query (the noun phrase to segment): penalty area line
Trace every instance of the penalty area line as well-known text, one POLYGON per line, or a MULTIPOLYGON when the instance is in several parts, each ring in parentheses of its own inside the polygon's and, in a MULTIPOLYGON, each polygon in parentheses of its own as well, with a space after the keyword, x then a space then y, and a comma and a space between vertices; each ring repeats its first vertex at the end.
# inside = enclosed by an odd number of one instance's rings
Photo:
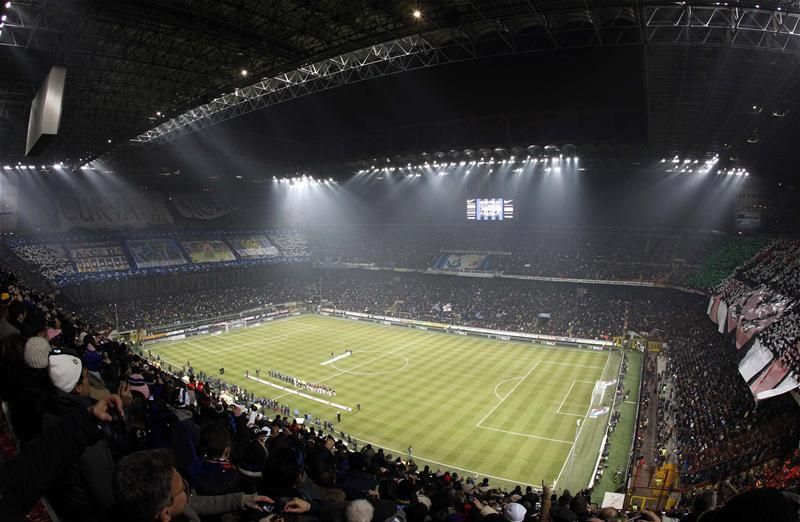
POLYGON ((525 375, 521 377, 518 383, 489 411, 475 426, 480 428, 482 423, 512 394, 529 375, 537 368, 540 363, 538 360, 528 371, 525 375))

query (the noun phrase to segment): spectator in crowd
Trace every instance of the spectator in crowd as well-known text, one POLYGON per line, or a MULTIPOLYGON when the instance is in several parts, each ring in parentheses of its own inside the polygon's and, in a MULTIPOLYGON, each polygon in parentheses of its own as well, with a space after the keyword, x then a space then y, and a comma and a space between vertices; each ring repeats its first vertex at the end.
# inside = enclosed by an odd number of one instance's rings
POLYGON ((21 522, 39 498, 53 487, 57 480, 73 466, 87 448, 100 439, 101 435, 97 422, 111 422, 113 413, 122 411, 121 399, 117 396, 111 395, 85 409, 78 409, 60 419, 43 431, 41 435, 31 440, 16 457, 6 462, 0 462, 0 520, 7 522, 21 522))
POLYGON ((201 495, 219 495, 241 491, 241 476, 229 459, 231 450, 231 437, 227 428, 216 422, 212 422, 203 427, 201 434, 201 450, 203 454, 202 460, 198 458, 189 470, 190 481, 196 491, 201 495))
MULTIPOLYGON (((110 485, 114 462, 107 440, 102 439, 84 450, 76 463, 71 466, 67 473, 61 476, 50 490, 48 495, 61 519, 67 522, 76 521, 104 520, 104 514, 113 506, 113 497, 110 485)), ((49 357, 48 371, 55 391, 53 396, 45 406, 43 422, 44 427, 52 426, 59 419, 72 414, 78 410, 86 410, 92 406, 92 401, 89 397, 88 369, 84 369, 79 358, 66 354, 54 354, 49 357)))
POLYGON ((235 513, 247 509, 261 511, 260 503, 273 503, 269 497, 236 493, 214 496, 201 496, 192 494, 186 482, 174 467, 170 453, 165 450, 151 450, 133 453, 121 459, 113 473, 113 489, 116 502, 115 516, 117 520, 128 522, 142 522, 180 520, 199 522, 201 516, 235 513))

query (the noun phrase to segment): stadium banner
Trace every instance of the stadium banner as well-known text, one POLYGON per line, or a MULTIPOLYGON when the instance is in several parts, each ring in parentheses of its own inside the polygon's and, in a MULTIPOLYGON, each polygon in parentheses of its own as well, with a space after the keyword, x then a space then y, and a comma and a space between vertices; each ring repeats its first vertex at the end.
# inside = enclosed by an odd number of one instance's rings
POLYGON ((61 230, 68 230, 74 228, 99 229, 113 229, 125 227, 139 228, 173 223, 173 219, 160 193, 131 190, 130 191, 105 193, 95 192, 74 193, 61 195, 57 202, 61 230))
POLYGON ((227 245, 221 240, 182 240, 181 243, 189 256, 190 260, 195 263, 213 263, 231 261, 235 261, 236 257, 227 245))
POLYGON ((68 252, 78 273, 129 270, 131 267, 121 245, 117 243, 82 243, 68 246, 68 252))
POLYGON ((186 218, 192 219, 213 220, 228 214, 233 210, 227 199, 218 194, 208 193, 179 193, 171 196, 171 201, 177 212, 182 216, 186 218))
POLYGON ((762 400, 793 391, 800 387, 800 382, 793 376, 780 359, 776 359, 771 351, 760 343, 757 339, 739 364, 739 372, 748 384, 755 399, 762 400))
POLYGON ((269 240, 265 235, 253 235, 249 236, 230 236, 225 238, 236 253, 243 259, 271 258, 280 256, 280 252, 269 240))
POLYGON ((176 266, 188 264, 176 241, 164 239, 150 239, 148 240, 128 240, 125 242, 128 249, 134 262, 138 268, 152 268, 176 266))
POLYGON ((573 338, 540 334, 531 334, 520 332, 512 332, 423 321, 342 310, 330 308, 321 308, 319 312, 355 320, 365 319, 376 322, 387 322, 394 325, 405 326, 423 326, 430 329, 463 335, 468 334, 484 336, 490 338, 514 341, 536 342, 544 344, 548 341, 573 346, 577 346, 589 349, 607 349, 615 346, 614 342, 603 340, 573 338))
POLYGON ((748 295, 741 307, 736 330, 736 346, 740 349, 752 339, 755 335, 782 318, 795 304, 790 299, 780 294, 769 291, 766 287, 761 287, 748 295))
POLYGON ((443 270, 467 271, 482 270, 491 270, 491 257, 488 255, 466 254, 446 254, 439 257, 434 263, 433 268, 443 270))

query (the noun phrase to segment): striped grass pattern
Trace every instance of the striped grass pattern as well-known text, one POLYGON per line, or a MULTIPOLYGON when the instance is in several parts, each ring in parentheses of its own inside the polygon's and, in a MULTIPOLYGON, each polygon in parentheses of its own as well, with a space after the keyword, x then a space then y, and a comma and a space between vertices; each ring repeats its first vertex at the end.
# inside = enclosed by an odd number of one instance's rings
POLYGON ((254 395, 276 398, 302 412, 335 422, 338 409, 286 393, 245 378, 245 369, 252 375, 259 368, 262 379, 271 380, 266 372, 271 368, 310 382, 324 383, 338 391, 334 401, 354 408, 353 413, 345 412, 335 428, 372 445, 386 448, 395 456, 404 456, 411 444, 415 461, 464 474, 492 477, 495 484, 539 484, 559 480, 559 486, 586 484, 598 451, 576 451, 575 462, 565 466, 576 436, 576 420, 585 421, 591 447, 598 447, 608 417, 593 419, 587 415, 594 383, 604 375, 615 377, 619 363, 618 353, 550 347, 524 343, 504 342, 312 315, 304 315, 215 336, 197 337, 151 346, 151 351, 173 366, 182 367, 189 360, 194 368, 216 376, 220 366, 225 368, 224 379, 249 389, 254 395), (354 354, 327 365, 320 364, 350 349, 354 354), (355 412, 355 403, 361 403, 363 410, 355 412))

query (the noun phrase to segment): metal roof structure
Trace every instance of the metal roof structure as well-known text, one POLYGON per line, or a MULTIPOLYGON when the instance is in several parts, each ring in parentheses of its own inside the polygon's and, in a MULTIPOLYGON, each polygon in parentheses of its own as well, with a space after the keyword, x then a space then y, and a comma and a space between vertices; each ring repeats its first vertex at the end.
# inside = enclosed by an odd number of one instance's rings
POLYGON ((168 141, 216 123, 284 101, 345 84, 407 71, 484 57, 584 47, 636 46, 642 50, 640 62, 646 87, 647 135, 644 140, 653 154, 689 156, 717 152, 757 159, 784 147, 798 112, 800 69, 800 10, 795 0, 754 2, 670 2, 646 0, 444 0, 433 2, 346 0, 13 0, 0 9, 5 18, 0 34, 0 163, 50 164, 61 160, 76 166, 125 147, 168 141), (39 157, 27 159, 23 154, 30 102, 51 65, 64 65, 68 71, 60 134, 39 157))

